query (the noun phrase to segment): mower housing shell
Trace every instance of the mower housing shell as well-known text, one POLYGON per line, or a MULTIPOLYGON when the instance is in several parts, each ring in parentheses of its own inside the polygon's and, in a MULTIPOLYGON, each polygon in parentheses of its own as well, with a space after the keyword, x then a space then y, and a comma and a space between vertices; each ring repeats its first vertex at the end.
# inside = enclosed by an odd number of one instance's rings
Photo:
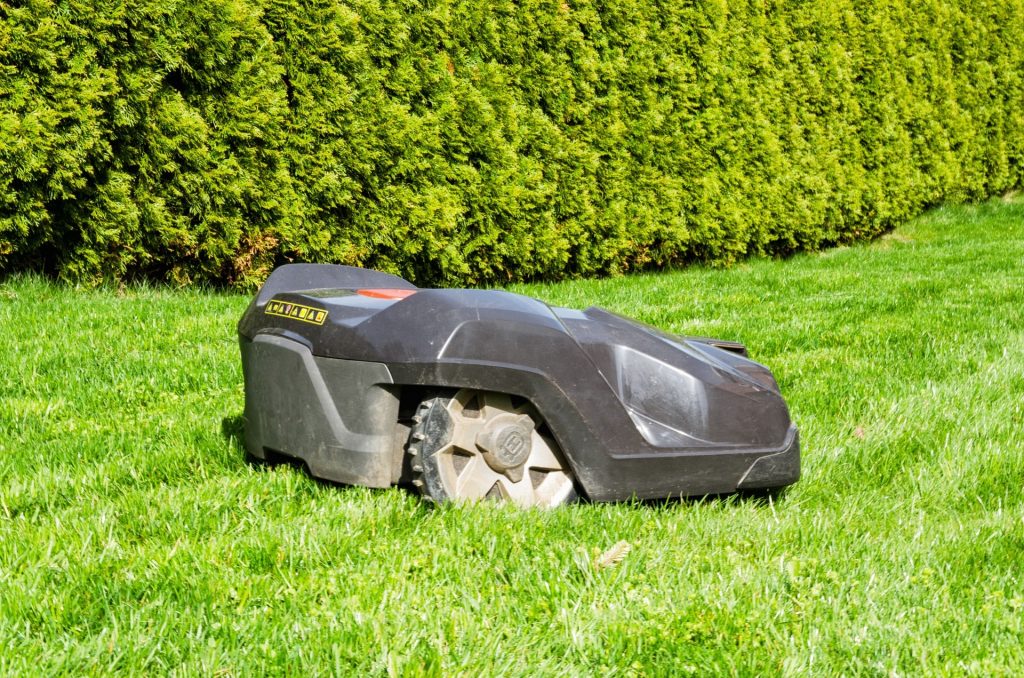
POLYGON ((675 336, 595 307, 581 311, 552 307, 532 298, 501 291, 462 289, 419 289, 395 275, 345 266, 293 264, 275 270, 238 323, 245 383, 245 447, 258 458, 277 452, 304 460, 314 475, 349 484, 384 487, 401 480, 405 438, 398 413, 403 389, 475 389, 516 395, 533 402, 559 445, 583 494, 594 501, 695 496, 786 486, 799 479, 799 436, 770 370, 748 358, 740 343, 675 336))

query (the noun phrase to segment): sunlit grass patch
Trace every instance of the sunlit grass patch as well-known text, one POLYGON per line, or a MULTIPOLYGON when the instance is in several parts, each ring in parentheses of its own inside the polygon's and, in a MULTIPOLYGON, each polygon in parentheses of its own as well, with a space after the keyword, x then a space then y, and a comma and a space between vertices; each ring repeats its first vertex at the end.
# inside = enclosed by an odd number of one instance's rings
POLYGON ((730 269, 694 269, 605 280, 515 287, 554 304, 578 307, 597 304, 675 332, 739 339, 775 372, 802 434, 804 477, 782 497, 571 506, 546 513, 491 505, 431 508, 406 491, 340 487, 314 481, 297 468, 249 465, 236 441, 243 397, 234 324, 249 300, 241 295, 148 289, 78 291, 26 276, 0 283, 0 572, 0 671, 8 674, 159 673, 242 675, 273 673, 534 675, 1019 674, 1024 666, 1024 585, 1019 574, 1024 530, 1024 202, 996 200, 976 207, 938 209, 879 242, 781 261, 752 260, 730 269))

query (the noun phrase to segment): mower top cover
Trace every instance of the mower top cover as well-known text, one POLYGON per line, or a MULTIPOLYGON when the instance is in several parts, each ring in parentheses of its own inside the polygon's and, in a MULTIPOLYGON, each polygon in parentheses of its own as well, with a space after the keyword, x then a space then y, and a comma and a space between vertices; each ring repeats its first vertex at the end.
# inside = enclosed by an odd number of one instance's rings
POLYGON ((798 434, 770 370, 748 358, 744 346, 733 342, 675 336, 595 307, 581 311, 552 307, 534 299, 501 291, 465 289, 420 289, 399 277, 376 271, 333 265, 292 264, 275 269, 238 323, 245 382, 245 446, 256 459, 298 458, 317 478, 377 488, 407 482, 435 501, 493 498, 528 506, 555 506, 582 495, 595 501, 693 496, 785 487, 800 477, 798 434))

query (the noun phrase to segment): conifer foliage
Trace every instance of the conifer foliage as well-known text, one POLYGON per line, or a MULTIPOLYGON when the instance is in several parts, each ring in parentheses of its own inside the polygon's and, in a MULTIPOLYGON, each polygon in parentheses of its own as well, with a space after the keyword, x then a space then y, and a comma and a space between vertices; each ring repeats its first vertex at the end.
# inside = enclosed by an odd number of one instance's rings
POLYGON ((331 261, 398 271, 421 284, 479 283, 605 274, 697 260, 727 263, 752 253, 783 254, 871 237, 938 202, 977 199, 1019 187, 1024 179, 1024 0, 706 0, 698 2, 650 0, 0 0, 0 271, 39 269, 84 284, 137 278, 250 286, 285 261, 331 261))

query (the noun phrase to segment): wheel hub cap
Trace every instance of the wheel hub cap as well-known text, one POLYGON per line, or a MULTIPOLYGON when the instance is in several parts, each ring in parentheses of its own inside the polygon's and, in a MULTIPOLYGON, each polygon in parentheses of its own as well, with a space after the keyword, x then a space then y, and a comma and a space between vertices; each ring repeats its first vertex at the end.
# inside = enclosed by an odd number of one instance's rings
POLYGON ((531 448, 531 435, 535 424, 531 418, 525 415, 503 414, 489 420, 476 437, 476 443, 488 465, 497 472, 504 473, 514 482, 522 478, 522 467, 530 456, 531 448))

